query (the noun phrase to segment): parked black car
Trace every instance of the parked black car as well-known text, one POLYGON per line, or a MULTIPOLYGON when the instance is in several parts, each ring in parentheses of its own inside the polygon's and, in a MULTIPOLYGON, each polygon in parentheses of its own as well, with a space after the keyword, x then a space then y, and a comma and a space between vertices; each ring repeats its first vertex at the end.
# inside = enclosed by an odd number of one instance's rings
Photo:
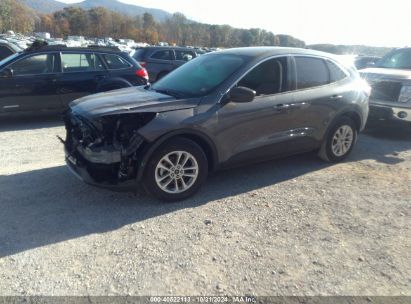
POLYGON ((116 89, 147 84, 148 78, 146 70, 127 54, 111 48, 69 48, 61 46, 43 46, 14 54, 0 62, 0 115, 7 116, 13 114, 31 112, 42 110, 55 111, 67 108, 68 102, 83 96, 98 92, 103 92, 116 89))
POLYGON ((5 40, 0 40, 0 61, 18 52, 19 52, 23 51, 17 46, 5 40))
POLYGON ((234 49, 203 55, 175 70, 152 86, 124 89, 108 94, 97 94, 74 101, 65 115, 67 134, 65 142, 66 161, 74 174, 90 184, 118 186, 129 183, 134 186, 137 181, 141 181, 148 192, 164 200, 178 200, 186 198, 198 190, 210 171, 245 163, 265 160, 286 155, 317 150, 322 159, 334 162, 343 160, 351 151, 356 141, 358 132, 364 129, 368 113, 369 86, 360 78, 356 69, 338 62, 332 55, 310 50, 287 48, 258 47, 234 49))
POLYGON ((147 69, 149 76, 150 82, 154 82, 157 81, 173 70, 198 56, 195 50, 191 48, 177 47, 164 47, 155 46, 151 47, 146 47, 137 49, 131 54, 134 59, 138 61, 141 65, 147 69))

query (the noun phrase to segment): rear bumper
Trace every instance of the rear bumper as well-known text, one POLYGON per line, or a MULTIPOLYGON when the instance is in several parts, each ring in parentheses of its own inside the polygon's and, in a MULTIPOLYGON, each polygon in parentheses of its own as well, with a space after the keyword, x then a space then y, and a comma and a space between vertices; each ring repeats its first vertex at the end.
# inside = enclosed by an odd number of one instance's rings
POLYGON ((372 119, 380 119, 393 120, 400 121, 411 122, 411 108, 407 107, 402 107, 398 105, 393 105, 374 102, 370 101, 370 106, 369 104, 370 110, 369 117, 372 119))

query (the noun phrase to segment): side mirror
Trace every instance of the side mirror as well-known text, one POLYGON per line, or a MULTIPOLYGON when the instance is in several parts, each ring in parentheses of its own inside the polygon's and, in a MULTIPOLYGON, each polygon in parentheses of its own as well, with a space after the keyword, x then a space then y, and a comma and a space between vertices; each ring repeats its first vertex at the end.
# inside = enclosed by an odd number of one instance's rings
POLYGON ((231 89, 228 95, 228 99, 233 102, 240 103, 244 103, 253 101, 256 95, 256 91, 253 90, 246 87, 240 87, 235 87, 231 89))
POLYGON ((0 74, 0 77, 5 78, 12 78, 13 76, 13 69, 9 68, 4 69, 0 74))

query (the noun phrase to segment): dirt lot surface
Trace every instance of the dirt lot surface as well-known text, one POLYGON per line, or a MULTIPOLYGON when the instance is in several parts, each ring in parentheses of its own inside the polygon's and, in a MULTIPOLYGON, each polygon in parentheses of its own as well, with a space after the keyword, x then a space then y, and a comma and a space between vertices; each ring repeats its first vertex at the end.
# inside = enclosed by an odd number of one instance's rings
POLYGON ((117 193, 85 185, 71 174, 64 165, 62 147, 55 135, 64 136, 64 127, 55 119, 4 122, 0 126, 0 295, 245 295, 411 295, 411 130, 400 125, 371 127, 361 136, 353 153, 346 162, 335 165, 326 164, 309 154, 218 173, 210 177, 204 188, 195 197, 184 202, 167 204, 156 201, 142 193, 117 193))

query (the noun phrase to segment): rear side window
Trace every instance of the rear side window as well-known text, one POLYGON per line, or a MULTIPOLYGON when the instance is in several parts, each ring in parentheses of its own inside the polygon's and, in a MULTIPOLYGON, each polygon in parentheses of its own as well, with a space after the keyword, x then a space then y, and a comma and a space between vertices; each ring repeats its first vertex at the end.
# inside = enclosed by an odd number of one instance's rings
POLYGON ((347 74, 338 66, 334 63, 330 61, 327 60, 326 62, 329 69, 330 75, 330 81, 331 83, 339 81, 347 77, 347 74))
POLYGON ((160 50, 162 51, 157 51, 151 55, 152 60, 153 59, 166 60, 173 60, 172 51, 170 50, 160 50))
POLYGON ((176 59, 176 60, 185 61, 189 61, 195 58, 196 57, 195 53, 191 51, 177 50, 175 51, 176 59))
POLYGON ((80 53, 63 53, 61 56, 63 72, 75 72, 92 71, 99 70, 103 69, 103 65, 102 65, 100 60, 97 58, 95 54, 91 53, 82 54, 80 53))
POLYGON ((11 70, 12 69, 15 76, 28 75, 37 75, 51 73, 55 72, 55 55, 51 54, 43 54, 39 55, 36 55, 25 58, 14 63, 10 65, 11 70))
POLYGON ((111 54, 103 54, 104 58, 108 66, 108 68, 112 70, 129 68, 131 65, 131 64, 121 57, 117 55, 111 54))
POLYGON ((295 57, 296 66, 297 82, 297 89, 303 89, 315 87, 325 85, 329 83, 329 72, 325 62, 322 59, 309 57, 295 57))

